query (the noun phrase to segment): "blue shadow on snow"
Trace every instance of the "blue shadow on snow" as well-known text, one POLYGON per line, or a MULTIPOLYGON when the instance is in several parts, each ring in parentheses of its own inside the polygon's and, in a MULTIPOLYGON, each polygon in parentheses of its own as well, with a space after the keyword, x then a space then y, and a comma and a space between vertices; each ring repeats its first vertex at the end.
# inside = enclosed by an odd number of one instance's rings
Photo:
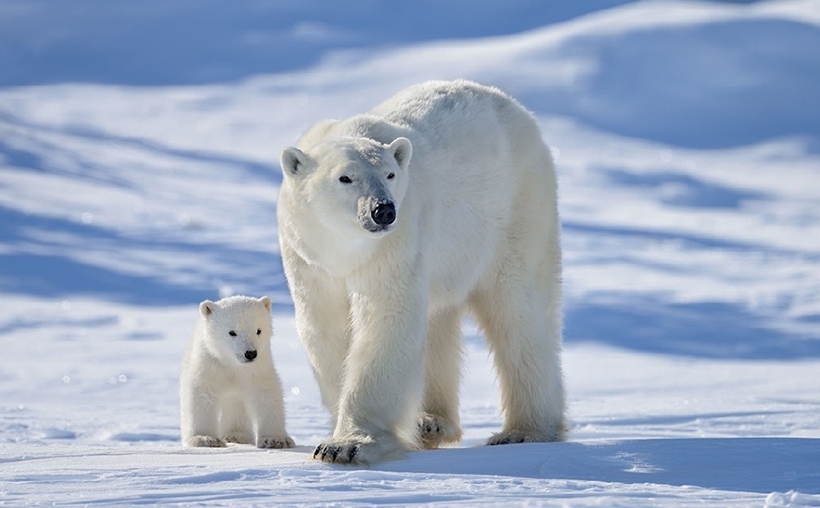
MULTIPOLYGON (((23 128, 41 132, 60 134, 97 142, 110 143, 151 153, 197 163, 220 164, 237 168, 255 177, 260 177, 278 184, 281 180, 281 170, 275 165, 262 164, 253 160, 227 156, 219 153, 169 147, 157 142, 136 137, 118 136, 85 127, 75 126, 57 127, 25 121, 10 114, 0 111, 0 120, 23 128)), ((33 171, 60 174, 65 174, 64 169, 58 166, 51 166, 34 150, 26 150, 13 147, 0 140, 0 160, 6 165, 33 171)), ((70 159, 80 167, 87 168, 89 163, 79 158, 77 154, 67 150, 61 150, 53 146, 40 146, 42 150, 59 151, 60 155, 70 159)), ((106 182, 119 185, 123 182, 117 182, 115 171, 105 171, 106 182)), ((71 178, 86 178, 84 174, 70 173, 71 178)), ((96 172, 96 176, 102 173, 96 172)))
POLYGON ((596 342, 638 351, 709 358, 736 359, 785 360, 820 357, 820 339, 791 333, 773 328, 761 317, 745 310, 738 305, 702 302, 689 304, 673 304, 647 298, 638 298, 622 295, 618 303, 611 301, 604 303, 572 303, 565 308, 565 341, 570 342, 596 342))
MULTIPOLYGON (((106 298, 118 302, 151 306, 158 305, 187 304, 220 297, 215 282, 192 273, 192 278, 202 282, 184 285, 171 283, 161 273, 151 277, 137 275, 86 263, 59 254, 59 246, 50 246, 45 248, 49 254, 0 254, 0 293, 15 293, 50 298, 64 298, 81 295, 106 298)), ((159 238, 126 238, 107 230, 64 220, 28 215, 0 206, 0 237, 12 244, 29 241, 26 230, 35 229, 46 237, 51 232, 77 237, 77 242, 88 242, 97 250, 108 248, 110 257, 116 257, 120 251, 138 248, 161 252, 168 256, 183 256, 200 250, 208 252, 210 259, 232 268, 218 281, 224 285, 241 287, 254 294, 287 294, 280 259, 275 255, 229 248, 223 245, 209 244, 191 244, 159 238)))
POLYGON ((682 207, 703 208, 739 209, 743 201, 764 199, 768 196, 758 192, 733 188, 703 181, 689 175, 670 172, 660 172, 649 174, 639 174, 617 169, 604 169, 605 176, 616 185, 654 191, 658 193, 658 200, 663 204, 682 207))
POLYGON ((726 491, 762 493, 797 491, 806 494, 820 494, 820 440, 800 438, 714 438, 670 439, 647 439, 594 443, 563 442, 436 450, 411 453, 407 460, 388 462, 373 467, 371 471, 422 473, 456 475, 477 475, 617 483, 627 485, 654 484, 658 485, 689 486, 726 491))
POLYGON ((609 132, 692 148, 721 148, 758 143, 769 139, 796 136, 807 138, 809 148, 816 148, 820 140, 820 103, 817 99, 817 84, 820 80, 820 60, 816 57, 820 42, 820 27, 811 24, 781 20, 744 20, 648 30, 578 39, 560 50, 563 54, 596 62, 596 71, 569 87, 523 92, 518 97, 530 108, 540 113, 566 115, 609 132))
MULTIPOLYGON (((811 336, 784 328, 782 324, 803 325, 819 321, 820 315, 811 315, 798 318, 757 314, 739 304, 722 302, 673 303, 646 293, 629 292, 626 287, 624 292, 596 295, 580 301, 568 301, 565 306, 565 341, 570 342, 596 342, 645 352, 728 359, 794 359, 820 356, 820 335, 811 336), (771 320, 781 318, 780 326, 775 326, 771 320)), ((693 235, 671 231, 655 231, 594 225, 565 221, 561 224, 567 239, 576 236, 602 239, 611 238, 634 243, 636 249, 645 244, 673 241, 682 250, 726 252, 741 254, 752 253, 765 259, 770 255, 782 262, 790 258, 817 261, 820 254, 783 251, 767 245, 740 242, 714 237, 693 235)), ((746 198, 757 197, 743 191, 706 186, 684 179, 694 190, 680 206, 713 207, 737 207, 746 198)), ((632 252, 600 252, 596 264, 608 262, 646 264, 646 260, 632 257, 632 252)), ((682 179, 666 175, 643 177, 628 175, 621 178, 652 186, 659 182, 682 179)), ((675 264, 668 266, 657 266, 657 270, 682 270, 675 264)))
POLYGON ((364 1, 340 2, 316 0, 265 2, 202 2, 198 0, 145 0, 135 3, 100 0, 47 0, 0 12, 0 87, 69 82, 87 82, 147 86, 197 84, 233 81, 260 74, 285 72, 311 67, 334 51, 397 46, 421 41, 483 37, 512 34, 634 1, 630 0, 595 0, 547 3, 528 0, 508 0, 502 3, 467 0, 418 0, 410 4, 364 1))

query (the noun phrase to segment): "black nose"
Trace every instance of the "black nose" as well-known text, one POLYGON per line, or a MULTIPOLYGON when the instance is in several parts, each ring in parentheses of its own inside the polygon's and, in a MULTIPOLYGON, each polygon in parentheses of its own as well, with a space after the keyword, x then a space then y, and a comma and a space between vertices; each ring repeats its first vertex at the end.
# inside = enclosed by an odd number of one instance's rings
POLYGON ((247 351, 246 351, 244 357, 245 355, 246 360, 251 361, 252 361, 256 358, 258 354, 256 350, 249 350, 247 351))
POLYGON ((376 224, 384 226, 392 224, 396 218, 396 211, 393 203, 380 203, 372 212, 371 216, 376 224))

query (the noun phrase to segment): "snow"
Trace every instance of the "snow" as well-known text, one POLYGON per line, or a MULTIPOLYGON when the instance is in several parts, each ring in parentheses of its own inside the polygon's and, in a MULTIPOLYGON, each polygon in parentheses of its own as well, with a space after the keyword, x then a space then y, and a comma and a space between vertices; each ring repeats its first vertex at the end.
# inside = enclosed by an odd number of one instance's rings
POLYGON ((820 111, 815 88, 820 74, 820 9, 814 0, 712 3, 681 1, 589 1, 559 7, 537 2, 444 2, 414 2, 413 8, 367 2, 247 2, 230 6, 192 1, 128 3, 9 0, 0 6, 0 321, 0 505, 269 505, 708 506, 820 506, 820 154, 820 111), (297 333, 278 254, 275 211, 279 183, 278 152, 317 119, 354 115, 414 81, 467 77, 504 88, 536 114, 557 161, 565 259, 565 370, 572 438, 564 443, 483 447, 483 441, 502 426, 490 356, 474 322, 465 320, 465 368, 461 407, 465 439, 458 445, 364 468, 327 466, 310 460, 313 447, 331 431, 297 333), (179 443, 177 386, 182 352, 200 301, 238 293, 274 297, 274 358, 284 384, 289 431, 299 446, 287 451, 235 446, 217 450, 183 449, 179 443))

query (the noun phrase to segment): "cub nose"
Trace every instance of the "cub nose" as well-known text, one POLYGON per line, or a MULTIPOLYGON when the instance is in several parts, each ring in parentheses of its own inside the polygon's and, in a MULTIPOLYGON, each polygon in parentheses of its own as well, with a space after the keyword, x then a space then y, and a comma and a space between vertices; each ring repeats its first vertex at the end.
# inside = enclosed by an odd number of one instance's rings
POLYGON ((247 361, 252 361, 256 358, 258 354, 256 350, 247 350, 244 355, 247 361))
POLYGON ((379 225, 384 226, 392 224, 396 218, 396 212, 394 203, 381 203, 372 211, 371 215, 374 222, 379 225))

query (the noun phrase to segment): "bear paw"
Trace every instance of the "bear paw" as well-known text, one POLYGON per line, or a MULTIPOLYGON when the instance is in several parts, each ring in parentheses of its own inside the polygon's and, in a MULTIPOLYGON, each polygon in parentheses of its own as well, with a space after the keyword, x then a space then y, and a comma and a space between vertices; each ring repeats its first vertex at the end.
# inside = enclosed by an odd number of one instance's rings
POLYGON ((418 425, 422 446, 426 449, 434 449, 444 443, 455 442, 460 441, 462 433, 459 427, 443 417, 427 413, 423 413, 419 420, 418 425))
POLYGON ((260 448, 281 449, 286 448, 293 448, 295 445, 294 441, 288 435, 283 437, 262 437, 258 438, 257 443, 257 447, 260 448))
POLYGON ((317 445, 312 458, 327 463, 349 465, 367 465, 384 460, 396 459, 404 456, 404 451, 392 436, 385 436, 377 440, 369 437, 340 440, 330 440, 317 445))
POLYGON ((191 437, 186 440, 186 445, 190 447, 224 447, 226 446, 224 441, 218 438, 211 436, 201 435, 197 435, 191 437))
POLYGON ((488 446, 509 444, 522 443, 549 442, 561 441, 563 437, 559 432, 537 431, 522 431, 512 430, 510 431, 503 431, 495 434, 488 439, 486 443, 488 446))
POLYGON ((350 442, 345 444, 337 443, 322 443, 317 446, 313 454, 313 459, 328 463, 347 464, 359 464, 358 456, 362 444, 350 442))

